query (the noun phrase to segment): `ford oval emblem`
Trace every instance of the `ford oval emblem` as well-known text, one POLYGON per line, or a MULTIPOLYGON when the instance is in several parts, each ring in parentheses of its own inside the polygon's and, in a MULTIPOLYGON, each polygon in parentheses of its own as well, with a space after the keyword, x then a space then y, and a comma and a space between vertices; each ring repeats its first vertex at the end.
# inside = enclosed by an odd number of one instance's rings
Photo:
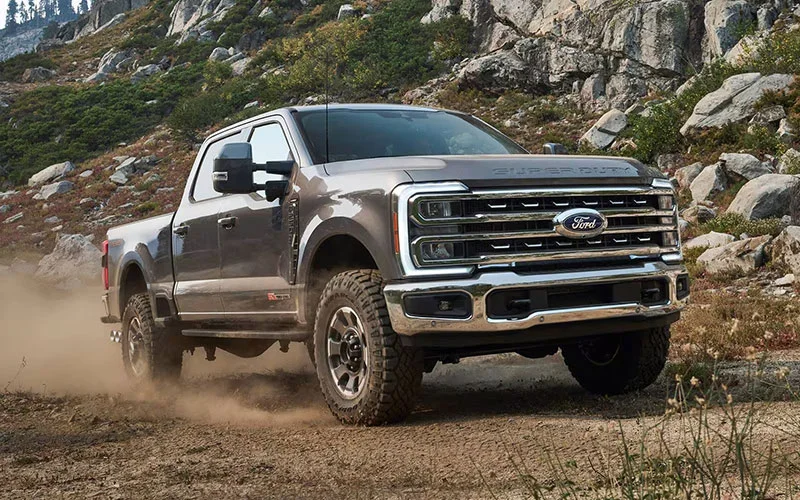
POLYGON ((607 226, 607 220, 600 212, 590 209, 572 209, 562 213, 555 217, 553 221, 555 231, 559 234, 566 237, 574 239, 584 239, 596 236, 602 233, 607 226))

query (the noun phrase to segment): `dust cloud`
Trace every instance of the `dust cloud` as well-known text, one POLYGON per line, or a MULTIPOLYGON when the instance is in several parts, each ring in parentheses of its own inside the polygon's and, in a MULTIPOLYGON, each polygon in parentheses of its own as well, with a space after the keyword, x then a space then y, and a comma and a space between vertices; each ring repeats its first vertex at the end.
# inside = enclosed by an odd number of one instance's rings
POLYGON ((100 287, 65 291, 43 286, 28 279, 0 276, 0 391, 29 391, 54 395, 107 395, 152 406, 149 411, 162 411, 171 416, 205 422, 244 425, 285 425, 310 424, 331 419, 322 401, 310 361, 303 345, 293 343, 288 353, 281 353, 276 344, 259 358, 243 359, 218 350, 216 361, 208 362, 201 348, 192 355, 185 353, 182 380, 178 386, 158 390, 133 386, 127 379, 122 365, 120 345, 109 341, 109 331, 119 325, 103 325, 99 319, 103 312, 100 287))

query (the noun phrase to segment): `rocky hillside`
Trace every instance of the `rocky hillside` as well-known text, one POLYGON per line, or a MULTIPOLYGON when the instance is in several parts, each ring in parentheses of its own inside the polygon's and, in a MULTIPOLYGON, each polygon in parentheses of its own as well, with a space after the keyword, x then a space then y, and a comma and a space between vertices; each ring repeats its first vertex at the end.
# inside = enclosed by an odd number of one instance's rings
POLYGON ((277 106, 319 102, 327 80, 332 100, 405 102, 455 108, 478 114, 535 152, 546 142, 563 142, 571 152, 627 155, 655 165, 673 177, 681 193, 682 225, 688 256, 697 273, 742 273, 756 268, 769 260, 787 270, 795 270, 793 233, 781 229, 796 223, 795 205, 800 143, 795 132, 800 124, 800 88, 794 82, 800 67, 800 12, 791 1, 699 0, 617 1, 423 0, 374 0, 350 3, 337 0, 110 0, 93 4, 89 12, 48 32, 35 51, 0 62, 0 244, 6 257, 50 252, 60 234, 81 234, 100 239, 108 226, 174 209, 199 140, 213 129, 277 106))

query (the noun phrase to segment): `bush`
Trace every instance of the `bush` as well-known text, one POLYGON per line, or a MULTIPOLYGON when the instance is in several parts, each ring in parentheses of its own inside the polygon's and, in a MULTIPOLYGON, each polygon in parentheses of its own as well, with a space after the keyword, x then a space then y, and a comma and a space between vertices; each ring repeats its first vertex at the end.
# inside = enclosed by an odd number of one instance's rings
POLYGON ((161 77, 134 84, 125 79, 110 81, 104 85, 66 86, 45 86, 20 95, 11 107, 0 111, 0 161, 9 167, 8 179, 22 183, 33 173, 51 164, 67 160, 78 162, 101 153, 121 142, 136 139, 160 122, 168 115, 177 100, 182 96, 194 93, 199 86, 201 66, 174 69, 161 77), (154 100, 156 104, 146 104, 154 100))
POLYGON ((49 69, 55 69, 56 65, 53 61, 43 56, 39 53, 25 53, 16 56, 4 61, 0 62, 0 80, 11 81, 19 80, 26 68, 43 67, 49 69))
POLYGON ((701 225, 701 233, 707 233, 713 231, 738 236, 744 233, 751 237, 766 235, 777 236, 782 230, 781 220, 777 218, 773 218, 754 220, 748 220, 741 215, 736 213, 727 213, 713 219, 701 225))

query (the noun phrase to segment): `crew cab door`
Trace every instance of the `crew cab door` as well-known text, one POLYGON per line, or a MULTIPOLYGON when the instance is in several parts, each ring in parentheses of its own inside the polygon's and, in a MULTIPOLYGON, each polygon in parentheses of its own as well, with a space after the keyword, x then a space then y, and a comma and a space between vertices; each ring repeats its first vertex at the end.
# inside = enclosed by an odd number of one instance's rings
MULTIPOLYGON (((269 322, 290 322, 296 320, 296 303, 289 283, 281 271, 289 254, 288 229, 281 198, 271 201, 265 200, 264 191, 247 194, 233 194, 225 197, 219 213, 220 224, 219 228, 221 251, 221 289, 226 318, 231 320, 246 319, 269 322)), ((248 138, 251 143, 254 163, 262 164, 268 161, 283 161, 295 158, 281 123, 277 120, 253 126, 248 138)), ((264 183, 269 180, 282 180, 279 176, 260 171, 254 173, 254 183, 264 183)))
POLYGON ((214 161, 225 143, 241 141, 242 132, 237 132, 204 146, 199 155, 200 163, 194 170, 194 177, 173 219, 173 264, 175 276, 175 299, 178 310, 182 318, 187 320, 223 318, 224 314, 223 304, 220 295, 220 255, 218 213, 224 196, 213 189, 212 175, 214 161))

